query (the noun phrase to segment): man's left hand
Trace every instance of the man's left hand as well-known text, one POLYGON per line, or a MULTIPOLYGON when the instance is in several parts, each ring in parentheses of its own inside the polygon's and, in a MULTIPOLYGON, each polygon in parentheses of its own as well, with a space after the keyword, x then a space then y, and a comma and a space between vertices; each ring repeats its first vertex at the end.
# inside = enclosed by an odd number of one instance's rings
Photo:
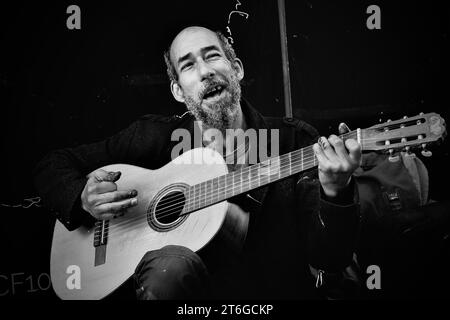
POLYGON ((319 178, 322 188, 326 196, 332 198, 338 196, 339 192, 346 188, 350 182, 353 172, 360 166, 361 158, 361 145, 354 139, 348 139, 344 142, 340 138, 335 135, 331 135, 328 139, 324 137, 319 138, 319 141, 313 145, 313 149, 318 160, 319 178))

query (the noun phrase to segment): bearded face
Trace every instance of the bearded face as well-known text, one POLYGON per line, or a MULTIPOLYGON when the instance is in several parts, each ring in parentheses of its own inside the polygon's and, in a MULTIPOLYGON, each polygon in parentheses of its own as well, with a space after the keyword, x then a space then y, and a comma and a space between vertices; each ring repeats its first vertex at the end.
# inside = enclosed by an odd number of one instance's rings
POLYGON ((177 81, 171 81, 171 90, 174 97, 177 101, 185 103, 189 111, 193 113, 197 120, 202 122, 204 126, 217 129, 222 131, 233 126, 240 112, 241 89, 239 82, 244 76, 242 63, 238 58, 228 59, 217 36, 217 34, 206 28, 193 26, 186 28, 177 35, 172 43, 170 51, 170 58, 178 77, 177 81))
POLYGON ((195 116, 196 120, 201 122, 208 127, 215 128, 222 131, 231 127, 237 116, 238 109, 241 96, 241 87, 235 71, 233 70, 228 77, 221 74, 217 74, 212 78, 204 80, 202 88, 197 95, 185 95, 185 103, 188 109, 195 116))

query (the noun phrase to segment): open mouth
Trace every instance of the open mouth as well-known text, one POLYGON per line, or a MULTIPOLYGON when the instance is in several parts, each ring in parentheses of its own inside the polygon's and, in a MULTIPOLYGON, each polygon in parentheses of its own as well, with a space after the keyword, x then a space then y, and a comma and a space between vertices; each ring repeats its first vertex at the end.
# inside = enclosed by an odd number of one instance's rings
POLYGON ((207 100, 212 99, 219 97, 224 90, 226 88, 222 85, 216 85, 211 87, 206 91, 206 92, 203 97, 203 100, 207 100))

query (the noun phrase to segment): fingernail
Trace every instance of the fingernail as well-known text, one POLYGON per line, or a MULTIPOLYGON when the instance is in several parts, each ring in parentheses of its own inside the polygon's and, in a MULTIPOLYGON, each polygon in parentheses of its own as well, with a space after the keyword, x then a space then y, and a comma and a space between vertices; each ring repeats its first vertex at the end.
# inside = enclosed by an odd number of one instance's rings
POLYGON ((338 127, 338 130, 340 134, 344 134, 351 131, 349 127, 344 123, 340 123, 338 127))
POLYGON ((324 137, 320 137, 318 141, 318 142, 323 149, 325 146, 325 141, 326 141, 324 137))
POLYGON ((135 198, 131 200, 131 205, 134 206, 137 204, 137 199, 135 198))
POLYGON ((121 172, 119 171, 115 172, 112 172, 111 176, 111 180, 114 182, 118 180, 120 178, 121 174, 121 172))

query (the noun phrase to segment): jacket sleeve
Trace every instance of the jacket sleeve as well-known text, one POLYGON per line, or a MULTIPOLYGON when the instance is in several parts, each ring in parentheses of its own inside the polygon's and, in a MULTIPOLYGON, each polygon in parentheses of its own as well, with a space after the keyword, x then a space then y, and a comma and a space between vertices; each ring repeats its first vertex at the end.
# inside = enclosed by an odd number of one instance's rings
MULTIPOLYGON (((348 188, 347 196, 339 202, 331 202, 323 193, 319 181, 317 168, 301 175, 298 180, 296 187, 297 200, 304 211, 304 221, 307 237, 307 248, 309 263, 312 272, 318 281, 316 283, 317 287, 324 285, 326 296, 337 296, 329 292, 342 292, 347 289, 337 288, 343 284, 345 275, 350 267, 354 265, 354 254, 358 237, 360 223, 359 194, 353 177, 348 188), (324 280, 321 278, 325 274, 324 280)), ((319 138, 317 131, 308 125, 303 123, 301 132, 296 132, 303 137, 302 146, 311 145, 319 138)))
POLYGON ((90 144, 86 144, 73 148, 67 148, 54 151, 46 155, 36 166, 33 173, 36 188, 43 201, 44 205, 63 223, 68 230, 75 230, 89 214, 82 209, 80 197, 87 180, 86 175, 103 166, 115 163, 125 163, 138 165, 145 155, 159 152, 156 141, 157 134, 148 134, 147 122, 141 119, 132 124, 127 128, 112 136, 102 141, 90 144))

